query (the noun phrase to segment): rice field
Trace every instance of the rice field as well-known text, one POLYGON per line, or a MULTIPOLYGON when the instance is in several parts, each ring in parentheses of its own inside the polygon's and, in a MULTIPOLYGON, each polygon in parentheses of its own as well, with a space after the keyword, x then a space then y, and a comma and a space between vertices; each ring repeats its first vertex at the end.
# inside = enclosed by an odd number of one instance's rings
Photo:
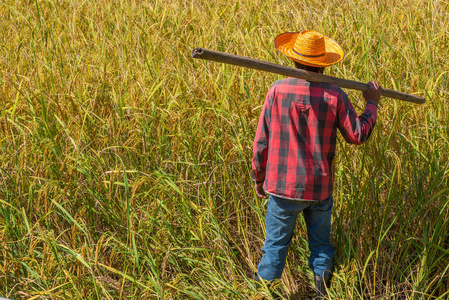
MULTIPOLYGON (((291 66, 291 62, 274 48, 274 38, 282 32, 312 29, 336 39, 347 52, 344 61, 325 70, 325 74, 364 82, 375 80, 385 87, 425 97, 427 103, 419 105, 382 97, 375 132, 364 146, 348 145, 339 135, 336 158, 332 241, 336 249, 334 275, 327 299, 449 299, 449 77, 449 2, 441 0, 421 0, 377 1, 357 0, 302 1, 144 0, 2 0, 0 8, 0 296, 15 299, 271 299, 278 294, 287 299, 306 299, 313 295, 313 277, 307 265, 308 250, 304 220, 299 219, 282 279, 273 290, 257 286, 250 278, 259 261, 265 233, 265 200, 256 197, 250 175, 253 139, 264 98, 271 83, 283 76, 222 64, 190 59, 192 48, 202 47, 291 66)), ((346 90, 358 113, 365 109, 361 92, 346 90)))

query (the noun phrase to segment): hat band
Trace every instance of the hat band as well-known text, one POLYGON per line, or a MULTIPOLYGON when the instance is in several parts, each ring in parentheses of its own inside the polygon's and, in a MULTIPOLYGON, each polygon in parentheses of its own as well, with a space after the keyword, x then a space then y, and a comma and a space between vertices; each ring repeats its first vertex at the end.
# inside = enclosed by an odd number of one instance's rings
POLYGON ((298 52, 294 49, 292 49, 294 53, 295 53, 301 56, 306 57, 313 58, 325 56, 325 53, 317 55, 306 55, 298 52))

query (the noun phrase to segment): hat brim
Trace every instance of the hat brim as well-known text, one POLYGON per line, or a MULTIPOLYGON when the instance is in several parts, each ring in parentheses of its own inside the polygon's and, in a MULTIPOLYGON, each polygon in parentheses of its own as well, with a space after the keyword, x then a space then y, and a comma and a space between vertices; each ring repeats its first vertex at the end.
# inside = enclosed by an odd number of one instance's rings
POLYGON ((278 36, 275 40, 275 47, 282 53, 291 59, 305 65, 316 67, 324 67, 332 65, 339 62, 343 59, 345 54, 341 45, 331 38, 324 35, 325 47, 326 51, 324 56, 318 57, 305 57, 297 54, 293 51, 293 47, 295 43, 297 37, 300 32, 287 32, 278 36))

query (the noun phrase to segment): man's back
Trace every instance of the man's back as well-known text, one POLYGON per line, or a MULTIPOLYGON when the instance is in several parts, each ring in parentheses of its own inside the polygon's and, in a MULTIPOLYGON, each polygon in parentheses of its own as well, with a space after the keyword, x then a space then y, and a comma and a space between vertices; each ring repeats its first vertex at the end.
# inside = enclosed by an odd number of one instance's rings
POLYGON ((288 78, 275 82, 267 93, 257 131, 254 147, 253 169, 257 170, 259 181, 262 177, 265 181, 265 189, 268 193, 285 198, 311 200, 324 200, 332 194, 333 187, 332 160, 335 154, 337 127, 349 143, 362 144, 367 140, 375 124, 377 103, 368 103, 367 108, 359 118, 346 95, 338 86, 328 83, 316 83, 294 78, 288 78))

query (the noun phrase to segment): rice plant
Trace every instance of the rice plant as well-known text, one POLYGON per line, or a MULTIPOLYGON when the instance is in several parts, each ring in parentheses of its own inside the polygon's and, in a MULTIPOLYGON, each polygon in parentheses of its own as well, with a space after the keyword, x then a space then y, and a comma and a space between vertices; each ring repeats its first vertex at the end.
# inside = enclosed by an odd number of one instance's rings
MULTIPOLYGON (((292 64, 274 49, 273 39, 282 32, 312 29, 335 38, 347 52, 343 62, 326 70, 326 74, 365 82, 374 79, 389 88, 426 97, 427 103, 420 105, 382 98, 375 133, 365 145, 356 148, 339 137, 334 196, 333 241, 336 248, 335 272, 328 299, 449 299, 449 139, 448 97, 449 19, 447 2, 439 0, 425 1, 309 1, 103 0, 99 1, 3 0, 0 9, 0 296, 18 299, 268 299, 278 293, 289 300, 310 297, 313 280, 307 266, 308 252, 304 222, 300 219, 290 248, 287 267, 275 290, 257 286, 250 278, 261 256, 264 233, 265 200, 256 198, 249 175, 253 139, 265 93, 271 84, 282 76, 189 58, 193 47, 203 47, 286 65, 292 64)), ((359 92, 347 91, 358 112, 365 104, 359 92)))

